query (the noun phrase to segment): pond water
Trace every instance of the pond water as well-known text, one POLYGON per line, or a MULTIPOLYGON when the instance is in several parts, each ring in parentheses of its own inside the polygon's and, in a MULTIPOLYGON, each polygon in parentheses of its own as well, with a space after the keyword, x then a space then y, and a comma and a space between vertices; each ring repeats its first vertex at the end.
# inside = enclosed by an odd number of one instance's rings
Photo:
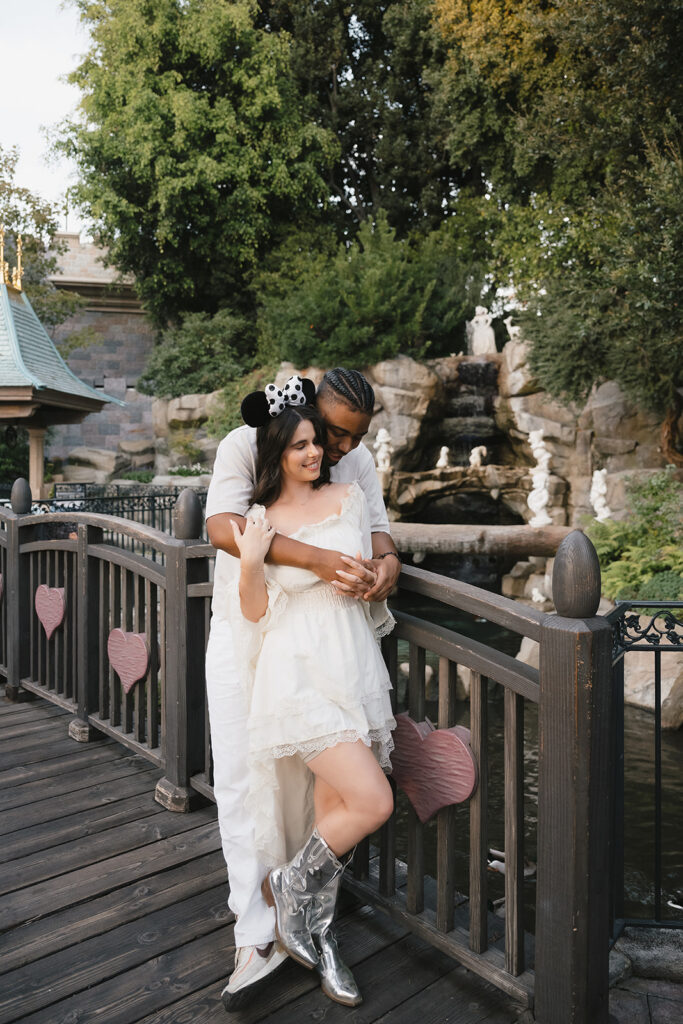
MULTIPOLYGON (((627 706, 625 712, 625 918, 654 918, 654 714, 627 706)), ((683 730, 662 733, 662 919, 682 920, 683 906, 683 730)), ((391 606, 456 631, 514 656, 518 652, 520 640, 518 635, 490 623, 412 594, 404 594, 393 600, 391 606)), ((503 745, 503 688, 489 683, 489 802, 488 825, 489 847, 504 850, 503 745)), ((538 783, 538 724, 537 705, 527 701, 525 705, 524 742, 525 780, 525 859, 536 864, 537 787, 538 783)), ((469 812, 466 804, 457 808, 456 887, 461 893, 468 893, 469 812)), ((425 825, 425 872, 434 878, 436 874, 436 820, 425 825)), ((535 877, 525 881, 525 928, 534 930, 535 877)), ((489 899, 494 902, 504 896, 504 876, 492 870, 489 874, 489 899)), ((437 722, 436 687, 427 689, 426 716, 437 722)), ((457 705, 457 723, 469 727, 470 702, 462 701, 457 705)), ((397 856, 406 860, 405 831, 397 828, 397 856)), ((406 679, 398 686, 399 710, 406 710, 406 679)), ((398 804, 399 821, 406 820, 407 800, 399 791, 398 804)), ((408 661, 408 643, 399 640, 399 663, 408 661)), ((438 676, 438 658, 427 651, 427 662, 438 676)))

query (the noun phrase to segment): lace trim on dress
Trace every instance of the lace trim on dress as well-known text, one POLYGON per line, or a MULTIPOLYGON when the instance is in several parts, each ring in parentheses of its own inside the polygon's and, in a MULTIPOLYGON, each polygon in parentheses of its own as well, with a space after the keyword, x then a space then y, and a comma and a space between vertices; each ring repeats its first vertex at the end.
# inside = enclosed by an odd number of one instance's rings
POLYGON ((361 740, 366 746, 371 747, 377 745, 379 749, 379 763, 382 768, 391 768, 390 754, 394 748, 394 744, 389 726, 376 729, 370 729, 369 733, 358 730, 346 730, 295 744, 282 744, 271 748, 270 754, 276 758, 291 756, 295 754, 306 758, 320 754, 325 750, 340 743, 352 743, 361 740))

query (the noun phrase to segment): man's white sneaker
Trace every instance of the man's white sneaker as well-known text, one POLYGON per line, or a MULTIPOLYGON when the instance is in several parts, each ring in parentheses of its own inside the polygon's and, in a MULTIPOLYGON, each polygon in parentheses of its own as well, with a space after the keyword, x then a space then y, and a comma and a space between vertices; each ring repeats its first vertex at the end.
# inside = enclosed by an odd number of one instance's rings
POLYGON ((240 947, 236 950, 234 970, 221 994, 224 1008, 231 1011, 246 1002, 257 990, 259 986, 283 965, 288 958, 288 953, 276 942, 272 942, 263 947, 251 946, 240 947))

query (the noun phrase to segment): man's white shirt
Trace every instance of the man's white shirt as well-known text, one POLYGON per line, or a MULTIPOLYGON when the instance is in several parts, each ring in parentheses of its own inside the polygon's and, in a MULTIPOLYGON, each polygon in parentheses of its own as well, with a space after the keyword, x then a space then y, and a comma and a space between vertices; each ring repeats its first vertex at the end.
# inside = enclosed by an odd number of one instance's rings
MULTIPOLYGON (((206 518, 222 513, 231 513, 244 516, 249 506, 254 487, 256 470, 256 429, 245 425, 234 430, 221 441, 217 452, 212 478, 207 495, 206 518)), ((362 443, 330 468, 331 481, 338 483, 358 482, 364 492, 368 506, 371 532, 389 532, 389 524, 374 461, 368 449, 362 443)), ((214 616, 224 618, 228 616, 227 586, 234 577, 240 561, 222 550, 217 550, 214 580, 214 595, 212 609, 214 616)))

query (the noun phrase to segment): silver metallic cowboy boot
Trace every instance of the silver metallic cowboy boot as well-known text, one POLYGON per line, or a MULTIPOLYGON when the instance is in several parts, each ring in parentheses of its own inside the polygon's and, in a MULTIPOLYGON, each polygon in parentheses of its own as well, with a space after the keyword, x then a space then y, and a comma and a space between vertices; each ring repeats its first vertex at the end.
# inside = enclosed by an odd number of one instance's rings
POLYGON ((321 979, 321 988, 324 994, 334 1001, 347 1006, 356 1006, 363 1002, 363 998, 351 971, 341 958, 335 936, 329 926, 322 934, 317 934, 313 937, 320 951, 320 960, 315 967, 321 979))
POLYGON ((321 979, 321 990, 332 1000, 347 1006, 356 1006, 363 1002, 362 997, 351 971, 341 958, 332 927, 344 867, 348 864, 353 855, 353 849, 341 859, 342 870, 338 871, 330 880, 326 886, 317 893, 309 913, 310 930, 320 955, 316 969, 321 979))
POLYGON ((306 843, 289 862, 271 871, 262 884, 262 893, 268 905, 273 906, 276 914, 276 933, 278 940, 292 958, 309 969, 315 968, 320 958, 320 954, 311 936, 309 919, 313 899, 343 870, 343 866, 315 829, 306 843))

